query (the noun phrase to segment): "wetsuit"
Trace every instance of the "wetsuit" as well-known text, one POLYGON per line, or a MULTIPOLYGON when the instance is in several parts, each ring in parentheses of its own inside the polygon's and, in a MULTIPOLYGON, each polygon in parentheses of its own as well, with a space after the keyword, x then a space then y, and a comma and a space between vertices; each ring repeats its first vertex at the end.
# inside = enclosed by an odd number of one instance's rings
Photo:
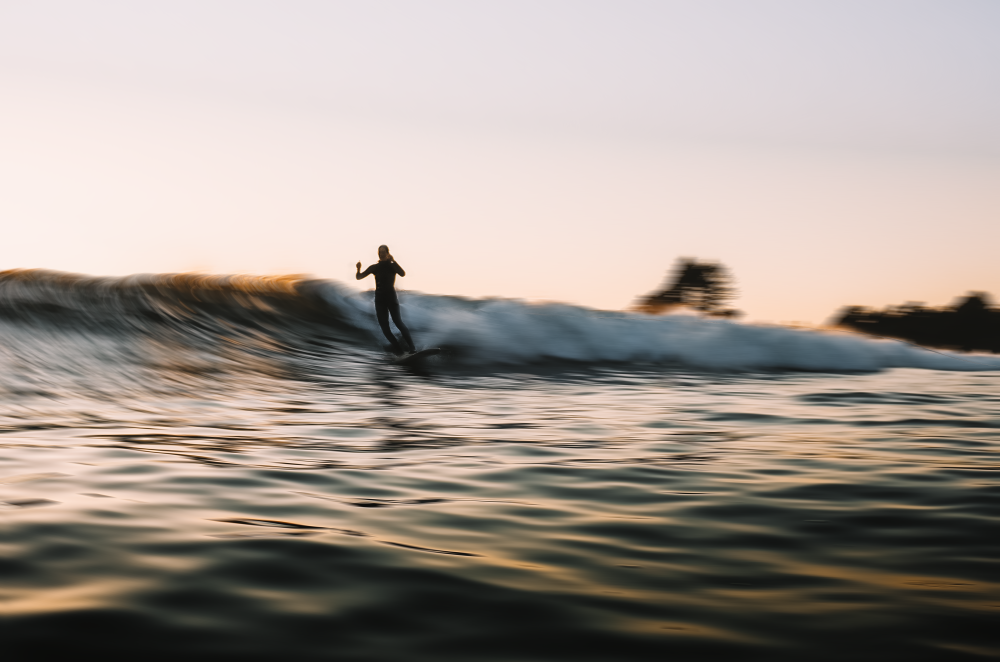
POLYGON ((362 279, 370 274, 374 275, 376 283, 375 306, 377 318, 382 331, 396 353, 402 353, 399 343, 389 327, 388 318, 390 314, 403 339, 411 352, 416 351, 408 330, 401 320, 399 305, 394 285, 396 275, 405 276, 405 271, 393 260, 385 260, 369 266, 366 270, 357 275, 357 279, 362 279))

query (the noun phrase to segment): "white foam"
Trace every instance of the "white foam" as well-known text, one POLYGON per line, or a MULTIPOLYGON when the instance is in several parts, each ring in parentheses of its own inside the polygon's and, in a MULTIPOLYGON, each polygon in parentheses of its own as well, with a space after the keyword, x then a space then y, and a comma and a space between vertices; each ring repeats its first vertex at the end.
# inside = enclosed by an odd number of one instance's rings
MULTIPOLYGON (((410 293, 400 294, 402 315, 418 346, 432 346, 450 349, 453 358, 469 364, 526 364, 557 360, 666 364, 677 363, 706 368, 729 370, 791 369, 825 371, 870 371, 901 367, 959 371, 1000 370, 1000 357, 932 351, 899 341, 873 339, 856 334, 750 324, 686 315, 653 316, 639 313, 601 311, 565 304, 538 304, 506 299, 471 299, 410 293)), ((351 323, 370 332, 376 345, 382 343, 369 294, 357 294, 331 282, 323 297, 351 323)))

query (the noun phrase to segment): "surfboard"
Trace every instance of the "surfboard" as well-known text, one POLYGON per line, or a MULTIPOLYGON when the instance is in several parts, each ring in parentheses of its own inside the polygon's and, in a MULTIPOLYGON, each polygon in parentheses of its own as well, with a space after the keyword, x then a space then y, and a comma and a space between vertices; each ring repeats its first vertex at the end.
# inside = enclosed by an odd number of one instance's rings
POLYGON ((428 348, 399 357, 392 362, 397 365, 410 365, 418 362, 425 358, 435 355, 441 352, 441 348, 428 348))

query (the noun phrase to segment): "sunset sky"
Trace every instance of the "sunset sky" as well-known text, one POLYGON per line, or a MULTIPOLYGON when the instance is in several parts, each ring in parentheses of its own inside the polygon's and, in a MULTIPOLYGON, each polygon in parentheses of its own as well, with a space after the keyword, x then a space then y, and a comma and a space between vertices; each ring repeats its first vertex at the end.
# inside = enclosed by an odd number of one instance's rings
POLYGON ((736 304, 752 320, 822 322, 844 304, 884 305, 914 300, 940 305, 969 290, 1000 291, 1000 4, 994 0, 604 0, 292 0, 0 1, 0 269, 38 267, 94 274, 183 271, 315 274, 354 286, 354 263, 373 263, 377 244, 387 243, 408 274, 400 286, 430 293, 556 300, 618 310, 660 285, 677 256, 720 260, 732 270, 741 294, 736 304))

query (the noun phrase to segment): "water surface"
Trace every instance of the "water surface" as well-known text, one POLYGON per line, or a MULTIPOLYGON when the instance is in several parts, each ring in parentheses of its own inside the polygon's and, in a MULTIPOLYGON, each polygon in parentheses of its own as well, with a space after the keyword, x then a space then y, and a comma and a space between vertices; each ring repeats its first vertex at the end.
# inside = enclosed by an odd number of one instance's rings
POLYGON ((484 661, 613 660, 974 660, 1000 656, 995 632, 1000 612, 1000 483, 1000 391, 996 374, 899 367, 866 372, 711 369, 674 361, 574 362, 557 356, 528 362, 469 360, 476 342, 454 345, 417 372, 389 365, 368 330, 266 291, 195 306, 172 290, 141 317, 121 290, 83 297, 73 282, 41 302, 37 287, 13 302, 0 326, 0 522, 0 586, 4 647, 15 661, 100 655, 105 659, 484 661))

